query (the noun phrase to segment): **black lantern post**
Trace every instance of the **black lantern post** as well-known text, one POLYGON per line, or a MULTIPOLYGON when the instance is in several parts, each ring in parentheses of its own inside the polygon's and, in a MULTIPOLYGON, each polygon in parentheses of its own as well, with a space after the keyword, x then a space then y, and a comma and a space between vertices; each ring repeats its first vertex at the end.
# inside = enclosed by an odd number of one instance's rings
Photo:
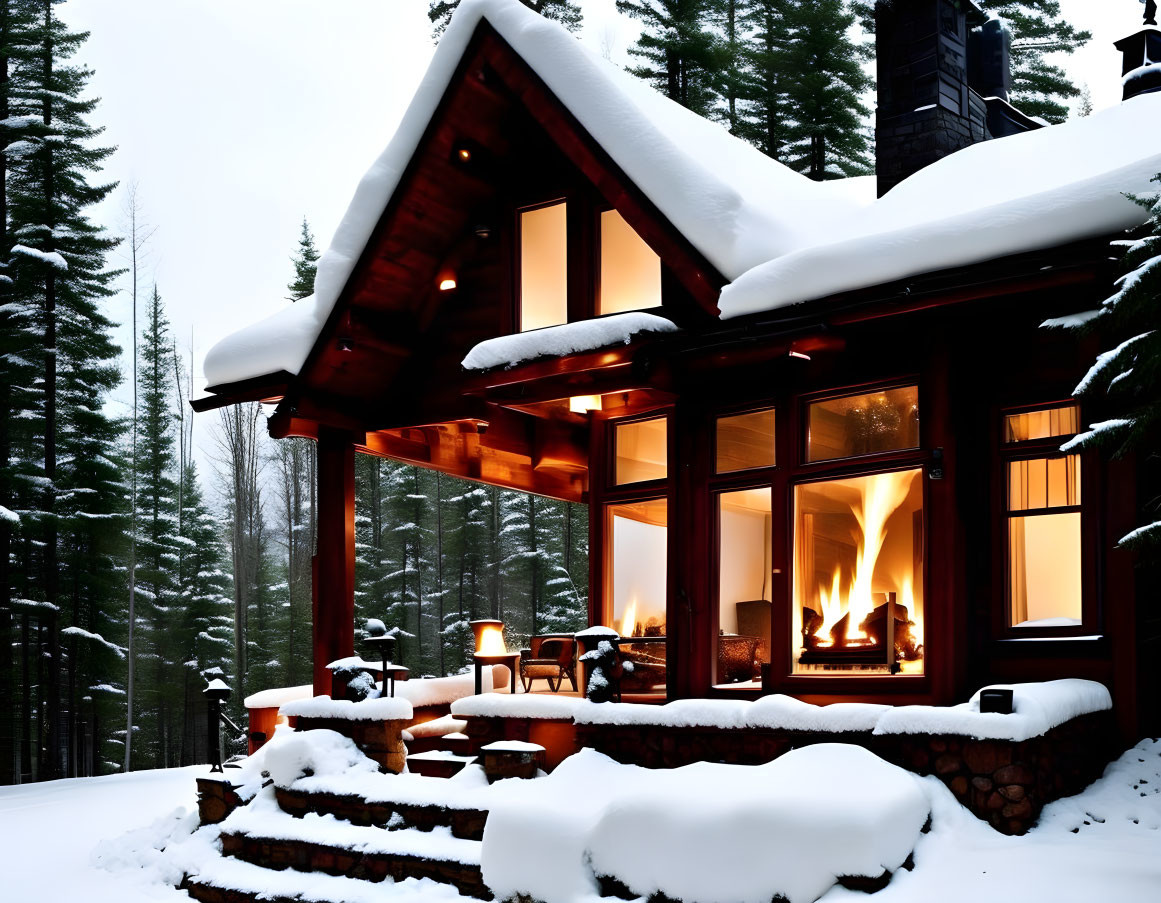
POLYGON ((223 772, 220 730, 221 712, 221 705, 227 701, 231 694, 231 689, 221 678, 214 678, 202 692, 207 700, 208 735, 211 769, 211 773, 223 772))

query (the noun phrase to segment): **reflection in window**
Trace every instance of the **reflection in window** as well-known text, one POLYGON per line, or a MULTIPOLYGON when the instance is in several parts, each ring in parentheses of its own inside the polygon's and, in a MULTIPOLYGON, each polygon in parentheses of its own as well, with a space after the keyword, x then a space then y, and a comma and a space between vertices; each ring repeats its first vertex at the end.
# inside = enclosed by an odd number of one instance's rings
POLYGON ((562 202, 520 212, 520 295, 519 330, 524 331, 563 324, 568 321, 567 291, 567 231, 566 204, 562 202))
POLYGON ((621 678, 622 694, 666 692, 666 674, 667 524, 667 503, 663 498, 642 502, 607 505, 608 552, 606 559, 608 591, 611 600, 610 625, 624 638, 618 647, 622 657, 633 662, 634 668, 621 678))
POLYGON ((610 314, 661 306, 661 276, 660 259, 615 209, 602 212, 600 220, 600 284, 598 315, 610 314))
POLYGON ((775 466, 775 410, 771 408, 750 413, 718 417, 716 429, 716 472, 720 474, 756 468, 775 466))
POLYGON ((811 462, 919 447, 918 389, 915 385, 864 394, 839 397, 809 404, 807 461, 811 462))
POLYGON ((716 678, 718 684, 736 684, 760 679, 760 664, 770 661, 772 516, 771 491, 768 487, 720 493, 718 497, 719 527, 719 634, 717 647, 716 678))
POLYGON ((1004 442, 1018 442, 1062 436, 1070 436, 1076 434, 1080 427, 1079 405, 1073 404, 1020 413, 1004 415, 1004 442))
POLYGON ((615 424, 615 483, 619 485, 663 479, 667 478, 667 419, 663 417, 648 420, 615 424))
POLYGON ((917 468, 894 472, 796 485, 795 489, 793 626, 795 673, 841 672, 922 673, 924 652, 924 546, 922 469, 917 468))
POLYGON ((1056 627, 1079 626, 1082 621, 1080 456, 1076 455, 1008 461, 1008 553, 1010 624, 1019 627, 1056 627))

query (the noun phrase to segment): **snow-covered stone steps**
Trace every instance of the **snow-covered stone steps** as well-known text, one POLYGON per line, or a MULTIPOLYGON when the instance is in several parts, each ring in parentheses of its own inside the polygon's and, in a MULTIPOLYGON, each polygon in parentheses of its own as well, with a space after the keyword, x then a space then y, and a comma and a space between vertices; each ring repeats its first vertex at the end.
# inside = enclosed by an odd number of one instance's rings
POLYGON ((481 841, 487 817, 487 810, 472 808, 452 808, 436 803, 382 799, 368 799, 361 795, 306 791, 295 788, 276 788, 275 795, 279 808, 298 819, 310 814, 335 817, 356 826, 370 826, 378 828, 402 826, 426 832, 438 828, 450 829, 452 836, 458 839, 481 841))
POLYGON ((329 838, 327 832, 314 836, 307 831, 303 837, 265 836, 259 833, 223 832, 221 837, 223 854, 266 869, 286 869, 379 882, 386 880, 425 879, 454 887, 460 894, 489 900, 493 897, 482 880, 479 862, 479 842, 452 838, 449 831, 440 843, 432 836, 437 832, 421 832, 410 829, 394 831, 348 826, 351 831, 369 832, 364 841, 351 843, 350 836, 329 838))
POLYGON ((207 903, 437 903, 461 900, 457 888, 428 879, 407 879, 397 882, 387 881, 375 883, 359 879, 320 873, 307 874, 290 869, 272 870, 234 858, 218 858, 205 862, 197 875, 188 878, 184 886, 192 899, 207 903))

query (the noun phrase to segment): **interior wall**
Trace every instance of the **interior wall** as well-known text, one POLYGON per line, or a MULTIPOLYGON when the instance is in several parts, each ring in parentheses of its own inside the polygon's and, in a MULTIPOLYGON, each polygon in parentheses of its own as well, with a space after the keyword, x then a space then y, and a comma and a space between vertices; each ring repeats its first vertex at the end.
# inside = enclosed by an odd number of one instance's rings
POLYGON ((770 600, 770 514, 729 506, 723 502, 720 521, 719 614, 719 629, 730 635, 738 632, 737 611, 736 606, 738 602, 761 599, 770 600))
POLYGON ((613 628, 620 629, 626 608, 635 600, 637 622, 643 624, 651 618, 659 618, 663 623, 666 616, 667 565, 667 527, 643 522, 614 514, 612 518, 612 553, 613 628))

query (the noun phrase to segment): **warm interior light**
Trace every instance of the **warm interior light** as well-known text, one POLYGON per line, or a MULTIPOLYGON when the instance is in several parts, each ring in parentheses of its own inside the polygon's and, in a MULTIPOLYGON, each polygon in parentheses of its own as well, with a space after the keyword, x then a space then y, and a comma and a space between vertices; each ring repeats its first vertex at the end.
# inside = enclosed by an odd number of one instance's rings
POLYGON ((620 632, 621 636, 628 637, 633 637, 636 625, 636 616, 637 604, 634 598, 626 607, 624 611, 620 628, 620 632))
POLYGON ((569 405, 571 412, 583 414, 593 410, 602 410, 602 397, 599 395, 585 395, 583 396, 574 396, 570 398, 569 405))
POLYGON ((457 285, 456 279, 452 278, 445 278, 440 281, 439 286, 439 291, 450 291, 456 289, 457 285))
POLYGON ((796 592, 800 607, 796 612, 796 629, 800 627, 804 644, 795 670, 882 670, 922 673, 923 650, 922 551, 922 489, 918 468, 901 471, 802 485, 796 489, 796 592))
POLYGON ((470 150, 466 147, 462 147, 458 150, 457 155, 460 160, 465 162, 470 161, 472 155, 470 150))
POLYGON ((478 652, 488 655, 502 654, 507 651, 501 628, 489 626, 484 628, 481 635, 478 652))

